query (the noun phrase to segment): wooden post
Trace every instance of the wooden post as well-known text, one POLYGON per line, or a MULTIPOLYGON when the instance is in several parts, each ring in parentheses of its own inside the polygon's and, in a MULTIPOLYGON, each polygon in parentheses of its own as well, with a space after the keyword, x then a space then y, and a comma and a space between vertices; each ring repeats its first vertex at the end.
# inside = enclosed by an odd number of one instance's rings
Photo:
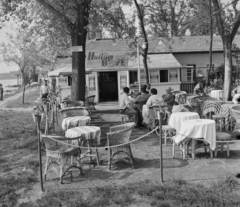
POLYGON ((161 117, 160 113, 161 111, 161 107, 159 103, 159 136, 160 152, 160 180, 162 184, 163 182, 163 165, 162 150, 162 128, 161 117))
POLYGON ((45 134, 48 135, 49 131, 49 119, 48 115, 49 107, 49 103, 46 103, 46 121, 45 130, 45 134))
POLYGON ((39 164, 40 176, 41 190, 44 191, 43 185, 42 170, 42 163, 41 148, 40 133, 40 126, 41 118, 43 118, 39 115, 34 115, 35 117, 35 119, 37 123, 38 140, 38 144, 39 158, 39 164))

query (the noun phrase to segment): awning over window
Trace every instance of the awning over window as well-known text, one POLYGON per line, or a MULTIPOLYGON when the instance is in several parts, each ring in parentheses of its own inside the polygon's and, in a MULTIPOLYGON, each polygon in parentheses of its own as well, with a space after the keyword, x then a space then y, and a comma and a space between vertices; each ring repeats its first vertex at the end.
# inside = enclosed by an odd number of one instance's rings
MULTIPOLYGON (((171 54, 148 54, 147 59, 148 67, 150 70, 153 69, 163 69, 178 68, 182 67, 181 65, 175 57, 171 54)), ((128 67, 128 69, 134 69, 138 68, 138 59, 131 57, 133 58, 129 58, 128 67)), ((140 68, 143 68, 143 58, 141 54, 139 60, 140 64, 140 68)))
MULTIPOLYGON (((57 77, 61 75, 66 76, 71 76, 72 74, 72 69, 71 65, 68 65, 59 69, 57 69, 48 73, 48 76, 51 77, 57 77)), ((88 74, 91 72, 87 71, 86 70, 86 74, 88 74)))

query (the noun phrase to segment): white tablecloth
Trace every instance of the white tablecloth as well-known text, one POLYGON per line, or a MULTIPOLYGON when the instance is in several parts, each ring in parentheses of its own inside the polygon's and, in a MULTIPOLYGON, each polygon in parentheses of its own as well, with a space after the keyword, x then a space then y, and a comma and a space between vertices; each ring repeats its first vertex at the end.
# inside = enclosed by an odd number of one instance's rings
POLYGON ((216 129, 215 122, 214 120, 204 119, 196 119, 194 120, 187 120, 182 122, 180 131, 178 132, 174 138, 175 143, 179 144, 179 143, 183 141, 187 141, 189 138, 196 139, 203 138, 204 140, 205 141, 210 144, 210 148, 213 150, 215 150, 216 146, 216 129))
POLYGON ((210 96, 219 99, 217 100, 222 100, 223 96, 222 98, 223 92, 223 90, 213 90, 210 92, 210 96))
POLYGON ((63 119, 62 124, 62 128, 63 130, 67 130, 70 126, 76 127, 79 126, 85 126, 89 124, 90 124, 91 118, 88 116, 75 116, 73 117, 68 117, 63 119))
POLYGON ((76 127, 69 129, 65 132, 65 136, 68 138, 82 137, 86 139, 91 139, 95 140, 99 143, 100 143, 101 131, 99 127, 93 126, 79 126, 81 127, 76 127))
POLYGON ((181 127, 183 121, 193 119, 200 119, 199 114, 194 112, 178 112, 171 114, 168 125, 176 129, 177 132, 180 131, 181 127))

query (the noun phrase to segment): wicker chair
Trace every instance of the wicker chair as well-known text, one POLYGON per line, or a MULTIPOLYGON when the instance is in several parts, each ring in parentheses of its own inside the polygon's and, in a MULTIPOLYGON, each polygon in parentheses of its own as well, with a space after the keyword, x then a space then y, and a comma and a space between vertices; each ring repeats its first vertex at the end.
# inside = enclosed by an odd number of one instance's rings
POLYGON ((90 115, 92 111, 97 109, 95 107, 96 103, 94 102, 95 96, 96 95, 92 95, 92 96, 87 97, 87 99, 85 103, 85 105, 86 109, 89 111, 90 115))
MULTIPOLYGON (((116 126, 110 127, 110 131, 111 132, 107 133, 107 140, 108 146, 112 146, 121 144, 126 143, 130 142, 129 141, 132 130, 135 126, 135 123, 133 122, 129 122, 131 123, 128 123, 116 126)), ((118 147, 109 148, 108 153, 109 151, 109 163, 108 161, 109 170, 111 170, 111 165, 119 161, 123 161, 127 163, 131 164, 132 168, 134 168, 134 163, 133 156, 131 150, 130 144, 126 144, 118 147)))
POLYGON ((71 168, 75 168, 79 169, 81 175, 83 175, 81 161, 82 157, 80 148, 76 146, 81 145, 81 141, 78 136, 78 138, 66 138, 61 136, 49 135, 41 135, 41 140, 45 143, 46 149, 46 164, 44 174, 45 181, 46 179, 47 172, 50 166, 50 165, 54 163, 59 165, 60 169, 60 173, 59 175, 61 185, 63 182, 63 177, 68 174, 70 174, 72 181, 72 173, 71 168), (73 144, 71 143, 76 142, 79 144, 74 147, 67 145, 68 144, 73 144), (77 159, 76 160, 76 164, 73 163, 73 158, 77 159), (68 167, 68 162, 70 158, 71 163, 68 167), (65 143, 67 144, 62 144, 65 143))
POLYGON ((235 105, 237 106, 233 106, 231 109, 231 115, 233 119, 235 119, 236 122, 235 125, 233 132, 233 133, 235 132, 240 133, 240 105, 235 105))
POLYGON ((229 148, 229 141, 231 141, 231 135, 227 133, 221 132, 217 132, 216 137, 216 142, 215 157, 217 157, 218 148, 219 150, 220 148, 222 152, 224 149, 224 145, 227 145, 226 149, 227 153, 227 157, 231 156, 230 155, 229 148))

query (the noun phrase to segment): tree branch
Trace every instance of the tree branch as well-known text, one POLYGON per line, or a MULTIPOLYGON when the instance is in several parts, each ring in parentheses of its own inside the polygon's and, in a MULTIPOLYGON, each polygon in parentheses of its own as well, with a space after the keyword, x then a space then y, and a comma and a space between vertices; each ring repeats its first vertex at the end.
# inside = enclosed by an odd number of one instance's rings
POLYGON ((70 27, 70 29, 73 29, 74 27, 74 25, 68 17, 56 9, 50 4, 44 0, 36 0, 37 2, 50 11, 57 16, 65 21, 66 25, 70 27))
POLYGON ((217 22, 218 29, 219 33, 221 36, 222 37, 226 36, 225 35, 225 33, 223 21, 221 16, 221 12, 220 12, 221 10, 219 5, 218 0, 213 0, 213 3, 212 1, 214 8, 213 6, 214 12, 216 14, 214 14, 216 18, 217 22))
POLYGON ((238 14, 237 18, 233 25, 233 28, 231 32, 231 42, 232 42, 239 28, 240 24, 240 14, 238 14))

